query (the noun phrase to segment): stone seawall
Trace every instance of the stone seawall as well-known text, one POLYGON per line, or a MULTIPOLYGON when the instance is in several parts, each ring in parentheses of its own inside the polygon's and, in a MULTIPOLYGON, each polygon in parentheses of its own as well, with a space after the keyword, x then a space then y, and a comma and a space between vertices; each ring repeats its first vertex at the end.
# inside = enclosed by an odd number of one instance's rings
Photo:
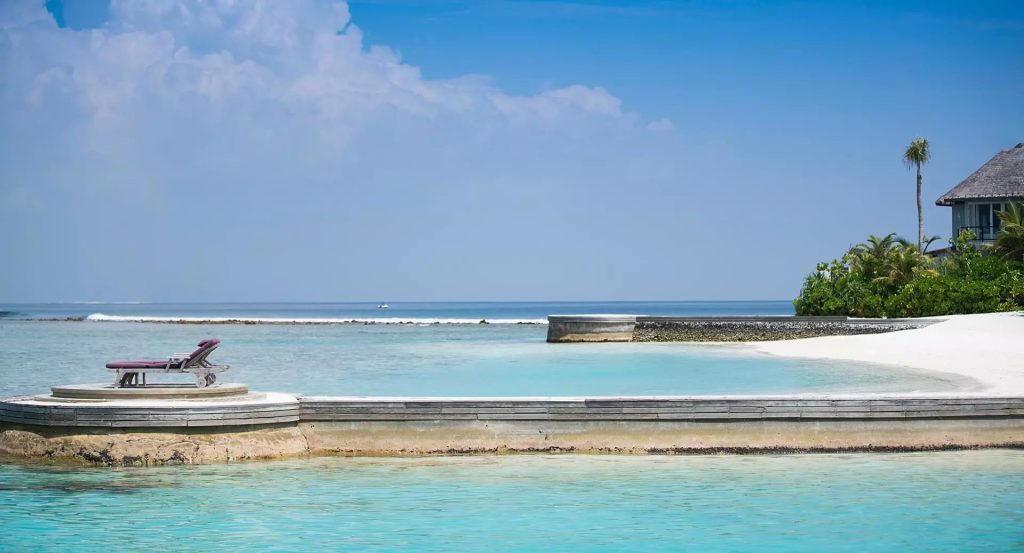
POLYGON ((769 341, 828 336, 881 333, 920 328, 939 321, 932 319, 862 319, 839 317, 680 317, 617 315, 551 315, 549 319, 547 341, 559 343, 579 342, 724 342, 769 341))
POLYGON ((772 341, 815 337, 881 333, 912 329, 927 326, 921 322, 898 319, 851 319, 843 317, 745 317, 729 318, 723 317, 691 318, 638 317, 631 341, 642 342, 719 342, 772 341))
POLYGON ((37 398, 12 398, 0 403, 0 453, 31 458, 116 466, 203 463, 313 455, 417 455, 540 452, 617 453, 673 453, 806 451, 909 450, 990 447, 1024 447, 1024 398, 977 395, 904 396, 850 395, 551 398, 385 398, 307 397, 268 394, 274 401, 233 402, 229 409, 215 401, 183 402, 151 401, 108 405, 50 404, 37 398))

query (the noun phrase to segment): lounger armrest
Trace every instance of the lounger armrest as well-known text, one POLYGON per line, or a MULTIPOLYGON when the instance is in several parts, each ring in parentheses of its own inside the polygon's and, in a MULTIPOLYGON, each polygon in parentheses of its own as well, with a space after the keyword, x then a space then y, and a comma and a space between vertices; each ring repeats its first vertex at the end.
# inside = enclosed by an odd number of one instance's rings
POLYGON ((172 353, 168 358, 169 361, 178 361, 185 360, 189 358, 191 354, 189 353, 172 353))

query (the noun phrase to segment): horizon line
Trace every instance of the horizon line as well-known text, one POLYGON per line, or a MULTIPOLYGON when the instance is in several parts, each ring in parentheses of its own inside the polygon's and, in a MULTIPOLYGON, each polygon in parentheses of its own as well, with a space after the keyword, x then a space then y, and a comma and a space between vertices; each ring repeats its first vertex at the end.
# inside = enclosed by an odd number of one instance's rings
POLYGON ((791 302, 793 299, 743 299, 739 300, 705 299, 683 300, 670 299, 666 300, 396 300, 353 300, 349 301, 341 300, 242 300, 220 301, 209 300, 197 301, 72 301, 1 301, 0 305, 147 305, 220 304, 326 304, 330 305, 353 304, 426 304, 430 303, 441 304, 500 303, 508 304, 553 303, 603 304, 614 303, 709 303, 791 302))

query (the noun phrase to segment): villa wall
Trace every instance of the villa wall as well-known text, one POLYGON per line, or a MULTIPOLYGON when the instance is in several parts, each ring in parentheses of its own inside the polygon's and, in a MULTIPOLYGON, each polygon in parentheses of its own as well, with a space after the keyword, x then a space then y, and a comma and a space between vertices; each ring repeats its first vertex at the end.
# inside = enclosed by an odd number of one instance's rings
POLYGON ((965 204, 962 202, 955 202, 952 207, 952 213, 951 220, 952 224, 950 236, 955 239, 959 233, 959 229, 966 224, 965 215, 965 204))

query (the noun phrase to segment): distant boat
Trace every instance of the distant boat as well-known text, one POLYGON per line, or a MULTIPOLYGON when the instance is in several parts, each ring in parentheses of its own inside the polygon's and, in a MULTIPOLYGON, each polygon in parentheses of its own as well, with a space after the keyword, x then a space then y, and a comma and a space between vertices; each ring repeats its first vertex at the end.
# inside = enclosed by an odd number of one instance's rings
POLYGON ((380 309, 389 309, 389 305, 385 303, 381 303, 383 304, 378 304, 377 308, 380 309))

